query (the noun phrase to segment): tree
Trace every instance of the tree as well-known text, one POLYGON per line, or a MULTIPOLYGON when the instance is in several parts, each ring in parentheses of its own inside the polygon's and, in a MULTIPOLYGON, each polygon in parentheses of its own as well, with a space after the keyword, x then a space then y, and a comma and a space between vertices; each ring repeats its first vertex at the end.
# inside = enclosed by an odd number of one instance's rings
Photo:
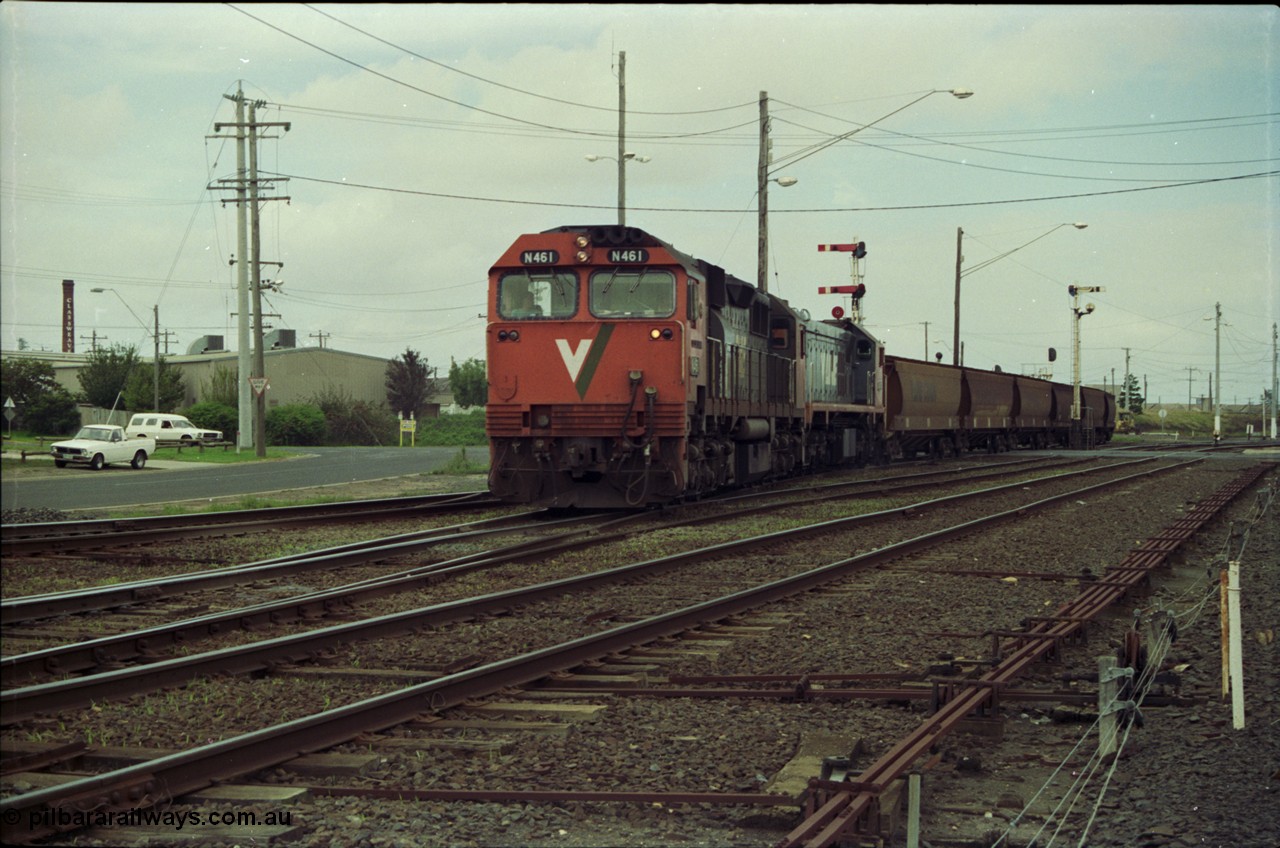
POLYGON ((56 382, 54 369, 50 363, 17 357, 0 360, 0 396, 13 399, 16 409, 15 423, 20 427, 35 433, 50 435, 61 435, 72 431, 79 426, 80 418, 73 396, 56 382))
POLYGON ((86 363, 77 373, 85 401, 93 406, 110 409, 116 406, 117 397, 124 392, 130 375, 141 363, 135 346, 113 345, 109 347, 96 349, 89 354, 86 363))
POLYGON ((410 348, 406 348, 404 354, 390 361, 387 367, 385 383, 388 403, 392 411, 403 417, 419 417, 429 396, 434 390, 433 369, 429 368, 427 360, 410 348))
POLYGON ((463 408, 478 406, 483 407, 487 401, 488 385, 484 361, 472 358, 460 365, 451 360, 448 378, 450 388, 456 403, 463 408))
POLYGON ((50 363, 31 359, 14 357, 0 360, 0 394, 5 398, 11 398, 20 410, 35 399, 58 388, 53 367, 50 363))
POLYGON ((1122 408, 1126 408, 1136 415, 1142 413, 1145 405, 1145 400, 1140 391, 1138 377, 1131 373, 1127 378, 1121 390, 1119 401, 1122 408))
POLYGON ((68 435, 74 433, 82 424, 77 404, 73 396, 59 385, 54 387, 52 391, 34 398, 21 413, 22 426, 30 433, 45 435, 68 435))
POLYGON ((172 412, 184 401, 186 393, 185 383, 178 368, 170 367, 162 356, 159 362, 159 409, 152 409, 156 402, 156 377, 154 366, 139 365, 129 375, 122 398, 123 407, 128 410, 139 411, 172 412))

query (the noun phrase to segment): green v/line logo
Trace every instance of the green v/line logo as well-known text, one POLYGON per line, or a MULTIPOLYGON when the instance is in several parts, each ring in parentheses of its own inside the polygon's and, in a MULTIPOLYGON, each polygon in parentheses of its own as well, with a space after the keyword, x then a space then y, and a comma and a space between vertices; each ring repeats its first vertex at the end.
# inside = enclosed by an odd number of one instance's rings
POLYGON ((603 323, 595 339, 581 339, 573 348, 567 339, 556 339, 556 345, 580 399, 584 398, 615 326, 610 323, 603 323))

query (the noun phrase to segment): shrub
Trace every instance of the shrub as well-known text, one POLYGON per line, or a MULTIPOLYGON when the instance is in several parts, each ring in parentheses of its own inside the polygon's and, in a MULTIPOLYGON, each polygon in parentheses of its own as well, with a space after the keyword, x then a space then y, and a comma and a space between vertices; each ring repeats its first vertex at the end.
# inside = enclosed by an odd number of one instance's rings
POLYGON ((350 394, 337 387, 329 386, 309 400, 323 412, 327 425, 326 443, 334 445, 386 445, 395 444, 397 440, 397 423, 393 414, 385 407, 365 401, 355 401, 350 394))
POLYGON ((218 402, 204 401, 189 407, 183 414, 198 427, 219 430, 223 433, 223 438, 228 441, 235 441, 239 426, 238 412, 236 408, 218 402))
POLYGON ((478 409, 466 414, 444 415, 435 418, 419 420, 417 424, 416 443, 421 445, 440 446, 454 446, 485 445, 487 441, 484 429, 484 409, 478 409))
POLYGON ((293 404, 278 407, 269 411, 266 416, 265 427, 269 443, 278 446, 307 446, 324 444, 326 432, 326 423, 324 414, 318 407, 307 404, 293 404))

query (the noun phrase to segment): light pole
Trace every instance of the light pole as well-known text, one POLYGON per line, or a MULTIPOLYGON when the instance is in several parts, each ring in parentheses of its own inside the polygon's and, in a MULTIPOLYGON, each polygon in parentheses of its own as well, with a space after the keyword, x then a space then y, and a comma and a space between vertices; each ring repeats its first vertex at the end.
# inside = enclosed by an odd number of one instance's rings
POLYGON ((1035 238, 1013 249, 979 263, 968 269, 962 270, 963 258, 962 250, 963 228, 957 228, 957 239, 955 273, 954 317, 953 336, 953 365, 961 365, 960 350, 960 307, 961 281, 963 277, 982 269, 1020 250, 1062 228, 1068 226, 1081 230, 1087 227, 1086 223, 1079 222, 1058 224, 1035 238))
POLYGON ((1089 303, 1081 310, 1079 303, 1080 293, 1090 293, 1106 291, 1104 287, 1094 286, 1071 286, 1067 289, 1073 298, 1073 399, 1071 413, 1071 446, 1074 450, 1080 446, 1081 424, 1080 332, 1079 323, 1082 317, 1093 312, 1096 305, 1089 303))
POLYGON ((1221 399, 1224 393, 1221 379, 1220 358, 1221 304, 1215 303, 1215 382, 1217 386, 1217 393, 1214 399, 1214 429, 1213 436, 1216 443, 1221 437, 1221 399))
MULTIPOLYGON (((154 304, 153 308, 154 318, 154 329, 152 333, 154 341, 153 398, 155 412, 159 412, 159 388, 160 380, 159 331, 158 304, 154 304)), ((146 331, 147 326, 134 311, 119 293, 114 288, 91 288, 90 292, 97 293, 111 292, 116 296, 146 331)))
MULTIPOLYGON (((762 291, 767 291, 768 249, 768 184, 773 181, 785 187, 796 184, 797 180, 793 177, 774 178, 776 171, 769 168, 772 163, 769 134, 768 94, 762 90, 759 97, 759 134, 760 138, 757 179, 758 235, 758 253, 757 286, 762 291)), ((930 90, 901 107, 880 117, 875 120, 787 158, 786 164, 790 166, 883 121, 934 94, 948 93, 960 100, 973 96, 973 90, 962 88, 930 90)))
POLYGON ((625 225, 625 206, 626 200, 625 181, 625 165, 631 162, 646 163, 652 160, 647 156, 640 156, 633 152, 628 151, 622 153, 620 158, 606 155, 588 154, 584 158, 591 163, 605 158, 619 163, 618 175, 618 223, 620 227, 625 225))

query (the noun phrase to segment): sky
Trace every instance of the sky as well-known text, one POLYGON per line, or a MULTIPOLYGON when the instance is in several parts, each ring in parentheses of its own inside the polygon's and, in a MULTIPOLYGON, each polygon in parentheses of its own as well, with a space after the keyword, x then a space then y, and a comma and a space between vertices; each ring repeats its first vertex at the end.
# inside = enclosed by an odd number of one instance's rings
POLYGON ((236 90, 258 102, 257 121, 289 124, 264 129, 257 162, 265 178, 260 256, 272 285, 263 302, 268 329, 294 329, 298 344, 390 358, 414 349, 445 374, 451 360, 484 359, 487 270, 518 236, 563 225, 617 222, 618 164, 619 138, 620 82, 625 82, 626 221, 749 282, 757 279, 757 181, 762 96, 767 104, 772 160, 768 198, 769 290, 818 317, 849 301, 817 289, 852 281, 849 254, 817 251, 818 244, 865 241, 863 320, 893 355, 953 359, 958 232, 961 259, 960 334, 965 364, 1071 379, 1072 323, 1079 321, 1083 381, 1100 384, 1135 374, 1149 402, 1182 403, 1208 394, 1219 348, 1221 400, 1256 403, 1272 380, 1273 326, 1280 317, 1280 14, 1275 6, 220 4, 90 4, 9 0, 0 5, 0 348, 61 350, 61 281, 75 280, 77 348, 128 343, 149 357, 157 312, 165 351, 180 355, 205 334, 236 344, 236 210, 224 185, 237 174, 231 124, 236 90), (1102 287, 1079 300, 1096 308, 1077 320, 1069 286, 1102 287))

